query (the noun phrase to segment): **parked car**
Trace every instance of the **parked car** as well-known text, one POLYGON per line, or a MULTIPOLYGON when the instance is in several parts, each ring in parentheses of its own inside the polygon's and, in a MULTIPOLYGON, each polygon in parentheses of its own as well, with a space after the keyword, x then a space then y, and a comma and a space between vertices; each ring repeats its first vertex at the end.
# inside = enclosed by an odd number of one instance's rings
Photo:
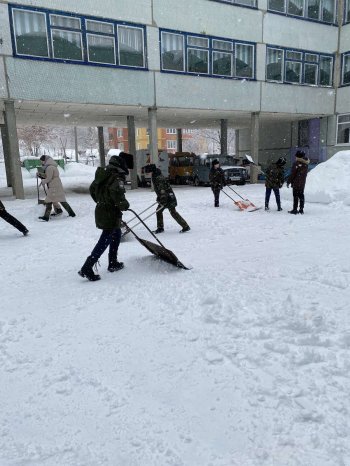
MULTIPOLYGON (((228 169, 230 168, 232 169, 237 168, 241 169, 244 167, 237 167, 237 159, 232 156, 228 155, 207 154, 203 156, 197 156, 194 161, 193 173, 191 181, 195 186, 205 185, 209 185, 209 173, 212 166, 213 160, 218 160, 220 163, 222 169, 224 167, 228 169)), ((238 176, 237 174, 234 176, 238 176)))
POLYGON ((227 185, 228 184, 243 185, 245 184, 248 177, 248 173, 246 169, 246 168, 238 166, 225 166, 221 167, 224 172, 227 185))

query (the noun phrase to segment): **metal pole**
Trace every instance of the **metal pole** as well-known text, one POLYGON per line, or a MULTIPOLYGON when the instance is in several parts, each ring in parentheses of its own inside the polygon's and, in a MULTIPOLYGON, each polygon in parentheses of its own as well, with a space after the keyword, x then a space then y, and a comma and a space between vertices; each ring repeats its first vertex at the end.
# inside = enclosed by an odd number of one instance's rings
POLYGON ((74 127, 74 134, 75 150, 75 158, 77 164, 79 162, 78 145, 78 140, 77 127, 74 127))
POLYGON ((178 152, 182 152, 183 151, 182 142, 182 130, 183 129, 179 128, 177 130, 177 150, 178 152))
POLYGON ((4 111, 5 124, 7 128, 9 153, 11 162, 12 184, 13 193, 17 199, 24 199, 24 191, 22 174, 21 169, 21 164, 19 151, 19 147, 16 123, 16 117, 15 112, 14 101, 10 100, 5 101, 5 113, 4 111))
POLYGON ((106 166, 105 159, 105 155, 104 138, 104 134, 103 127, 99 126, 98 128, 97 126, 98 132, 98 139, 99 149, 100 165, 101 167, 105 167, 106 166))
POLYGON ((134 168, 130 171, 131 181, 131 189, 135 189, 138 187, 137 174, 136 151, 136 142, 135 138, 136 134, 135 127, 135 120, 134 116, 127 116, 128 138, 129 153, 133 155, 134 160, 134 168))

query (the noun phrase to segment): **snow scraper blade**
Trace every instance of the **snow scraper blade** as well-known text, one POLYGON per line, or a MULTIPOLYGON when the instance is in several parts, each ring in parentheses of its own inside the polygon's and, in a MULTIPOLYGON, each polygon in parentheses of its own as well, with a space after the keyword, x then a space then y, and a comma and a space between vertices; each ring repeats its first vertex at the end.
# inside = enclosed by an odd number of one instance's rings
POLYGON ((244 210, 249 212, 253 212, 261 209, 261 207, 258 207, 253 204, 249 199, 245 199, 237 192, 232 188, 229 186, 227 186, 228 188, 241 198, 241 200, 236 201, 223 190, 222 190, 226 196, 230 197, 230 198, 240 210, 244 210))
POLYGON ((124 222, 125 225, 138 241, 141 244, 150 252, 162 260, 175 266, 187 270, 191 270, 182 263, 173 252, 166 248, 165 247, 148 227, 140 217, 131 209, 127 209, 134 214, 150 233, 156 240, 159 244, 154 243, 150 241, 140 238, 126 222, 124 222))

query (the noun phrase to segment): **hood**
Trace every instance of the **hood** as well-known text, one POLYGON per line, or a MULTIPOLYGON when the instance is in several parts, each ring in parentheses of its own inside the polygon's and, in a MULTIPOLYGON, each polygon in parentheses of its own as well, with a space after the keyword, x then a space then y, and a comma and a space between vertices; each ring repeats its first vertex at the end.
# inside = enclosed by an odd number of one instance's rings
POLYGON ((53 157, 47 156, 46 155, 45 162, 44 166, 46 167, 48 166, 52 166, 56 167, 59 165, 51 158, 53 157))

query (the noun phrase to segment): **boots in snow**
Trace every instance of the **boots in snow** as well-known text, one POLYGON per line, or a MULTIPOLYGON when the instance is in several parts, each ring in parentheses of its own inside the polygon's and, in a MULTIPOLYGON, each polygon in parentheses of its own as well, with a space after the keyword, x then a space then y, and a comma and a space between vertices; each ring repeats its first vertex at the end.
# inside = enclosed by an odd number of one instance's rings
POLYGON ((89 256, 86 260, 80 271, 78 271, 78 273, 81 277, 86 278, 90 281, 96 281, 101 279, 100 275, 94 273, 93 267, 97 262, 98 261, 91 256, 89 256))
POLYGON ((153 233, 158 234, 164 232, 164 228, 159 228, 159 227, 154 231, 153 232, 153 233))
POLYGON ((124 263, 122 262, 118 262, 116 258, 114 259, 109 258, 109 262, 108 269, 109 272, 113 272, 118 271, 124 268, 124 263))
POLYGON ((187 225, 183 227, 181 231, 180 229, 180 233, 184 233, 190 231, 190 227, 187 225))

